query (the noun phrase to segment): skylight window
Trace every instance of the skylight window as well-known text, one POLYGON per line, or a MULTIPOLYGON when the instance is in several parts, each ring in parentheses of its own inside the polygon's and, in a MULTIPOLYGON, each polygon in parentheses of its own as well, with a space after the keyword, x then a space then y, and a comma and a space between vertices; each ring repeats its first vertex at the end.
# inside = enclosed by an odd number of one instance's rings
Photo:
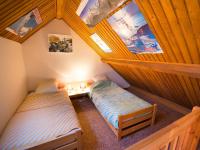
POLYGON ((112 51, 102 39, 95 33, 94 34, 90 36, 93 41, 106 53, 108 53, 112 52, 112 51))

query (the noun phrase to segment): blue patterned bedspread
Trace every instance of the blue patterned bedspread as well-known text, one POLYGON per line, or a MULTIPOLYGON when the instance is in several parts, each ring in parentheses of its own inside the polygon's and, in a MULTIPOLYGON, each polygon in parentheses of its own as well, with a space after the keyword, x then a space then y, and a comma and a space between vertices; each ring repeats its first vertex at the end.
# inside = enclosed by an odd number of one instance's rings
POLYGON ((91 88, 90 96, 97 109, 98 109, 103 116, 103 117, 107 119, 109 123, 110 123, 116 128, 118 128, 118 116, 121 115, 129 114, 130 113, 135 112, 144 108, 151 106, 151 104, 145 101, 129 92, 123 89, 116 84, 111 81, 107 80, 105 81, 100 81, 93 84, 91 88))

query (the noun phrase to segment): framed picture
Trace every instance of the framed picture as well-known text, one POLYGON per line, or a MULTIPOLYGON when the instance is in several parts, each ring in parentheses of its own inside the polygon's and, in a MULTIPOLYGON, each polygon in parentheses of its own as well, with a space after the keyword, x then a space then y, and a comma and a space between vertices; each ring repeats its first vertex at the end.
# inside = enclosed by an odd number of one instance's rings
POLYGON ((90 27, 93 27, 103 19, 110 13, 125 2, 127 0, 82 0, 76 12, 78 16, 80 16, 83 21, 90 27))
POLYGON ((40 14, 37 8, 33 10, 24 16, 20 18, 14 23, 5 29, 8 31, 12 33, 21 37, 23 37, 29 32, 38 26, 42 21, 40 14))
POLYGON ((163 53, 163 52, 160 46, 155 37, 151 31, 148 25, 139 9, 134 1, 133 1, 117 12, 109 18, 108 17, 108 21, 111 26, 119 36, 125 44, 130 51, 134 53, 163 53))
POLYGON ((54 34, 49 34, 48 36, 49 52, 62 52, 67 53, 72 52, 72 37, 68 35, 54 34))

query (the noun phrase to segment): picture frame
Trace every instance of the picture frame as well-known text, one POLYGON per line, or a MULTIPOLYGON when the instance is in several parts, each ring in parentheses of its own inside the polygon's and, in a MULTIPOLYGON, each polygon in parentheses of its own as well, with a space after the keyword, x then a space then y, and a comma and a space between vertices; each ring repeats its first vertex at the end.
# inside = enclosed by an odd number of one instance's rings
POLYGON ((70 35, 56 34, 48 34, 48 44, 49 52, 55 52, 70 53, 73 51, 72 44, 72 37, 70 35))

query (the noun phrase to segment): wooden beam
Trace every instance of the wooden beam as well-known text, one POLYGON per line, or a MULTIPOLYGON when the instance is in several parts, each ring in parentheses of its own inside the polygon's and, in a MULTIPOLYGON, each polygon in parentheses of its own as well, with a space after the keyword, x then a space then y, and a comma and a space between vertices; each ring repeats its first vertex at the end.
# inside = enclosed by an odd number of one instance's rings
POLYGON ((62 19, 64 13, 65 5, 65 0, 57 0, 57 19, 62 19))
POLYGON ((102 58, 102 61, 109 64, 126 65, 130 65, 133 67, 134 67, 142 69, 149 69, 154 71, 168 73, 173 74, 184 75, 195 78, 200 78, 200 65, 198 64, 192 64, 174 63, 163 62, 147 61, 132 60, 124 59, 112 59, 102 58))

